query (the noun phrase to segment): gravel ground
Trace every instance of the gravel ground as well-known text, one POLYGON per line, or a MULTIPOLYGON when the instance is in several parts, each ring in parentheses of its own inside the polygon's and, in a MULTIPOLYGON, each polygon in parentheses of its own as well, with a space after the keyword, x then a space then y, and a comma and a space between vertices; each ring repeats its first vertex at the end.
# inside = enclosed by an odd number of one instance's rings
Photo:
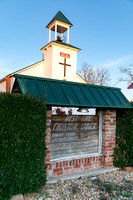
POLYGON ((24 197, 24 200, 75 200, 121 200, 128 199, 133 200, 133 172, 127 172, 120 170, 119 171, 109 172, 95 176, 96 177, 81 177, 77 179, 71 180, 62 181, 58 180, 57 183, 51 184, 49 184, 42 188, 40 192, 37 194, 32 194, 24 197))

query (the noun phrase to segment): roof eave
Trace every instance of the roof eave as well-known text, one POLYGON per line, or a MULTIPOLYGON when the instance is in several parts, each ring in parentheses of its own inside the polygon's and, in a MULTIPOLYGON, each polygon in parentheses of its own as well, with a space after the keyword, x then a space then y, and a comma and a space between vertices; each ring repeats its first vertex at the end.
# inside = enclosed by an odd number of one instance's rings
POLYGON ((59 20, 55 19, 49 23, 46 27, 47 28, 48 28, 53 24, 56 22, 59 22, 64 24, 70 27, 74 26, 72 25, 74 24, 69 24, 59 20))
POLYGON ((6 82, 6 77, 5 77, 1 79, 0 78, 0 83, 4 82, 5 80, 6 82))
POLYGON ((65 46, 63 43, 57 43, 56 41, 52 41, 40 49, 42 51, 43 50, 48 50, 46 49, 52 46, 50 45, 62 46, 69 49, 73 49, 77 51, 77 52, 81 51, 81 49, 73 46, 69 46, 68 47, 67 42, 65 46))

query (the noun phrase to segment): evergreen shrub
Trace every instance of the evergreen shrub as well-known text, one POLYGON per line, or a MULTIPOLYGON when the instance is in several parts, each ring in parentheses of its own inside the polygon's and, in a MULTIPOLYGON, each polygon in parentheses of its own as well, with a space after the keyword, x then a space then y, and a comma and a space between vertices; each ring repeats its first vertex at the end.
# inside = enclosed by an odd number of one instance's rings
POLYGON ((46 123, 46 108, 45 101, 40 101, 37 97, 36 99, 29 97, 25 95, 4 93, 0 93, 0 144, 0 200, 6 200, 10 199, 12 195, 21 194, 19 193, 26 194, 36 192, 46 183, 46 172, 45 157, 46 147, 45 143, 46 123))
POLYGON ((116 130, 116 147, 114 150, 114 165, 119 167, 121 168, 131 166, 133 166, 133 109, 129 109, 131 110, 117 111, 116 122, 117 125, 116 130))

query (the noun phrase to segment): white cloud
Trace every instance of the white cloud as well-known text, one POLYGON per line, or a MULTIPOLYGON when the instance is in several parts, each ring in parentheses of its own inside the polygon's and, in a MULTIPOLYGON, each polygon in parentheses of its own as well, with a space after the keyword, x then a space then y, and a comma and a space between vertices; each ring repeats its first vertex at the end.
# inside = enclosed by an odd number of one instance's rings
POLYGON ((115 60, 109 60, 102 64, 103 65, 107 66, 108 68, 116 66, 120 66, 121 65, 122 66, 126 64, 132 64, 133 62, 133 54, 131 55, 125 56, 117 59, 115 60))

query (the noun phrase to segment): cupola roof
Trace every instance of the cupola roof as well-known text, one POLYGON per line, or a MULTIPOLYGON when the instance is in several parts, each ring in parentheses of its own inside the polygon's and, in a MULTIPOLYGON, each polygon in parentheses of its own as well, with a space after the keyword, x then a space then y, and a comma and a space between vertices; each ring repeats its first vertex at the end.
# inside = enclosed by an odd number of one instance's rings
POLYGON ((58 11, 57 13, 53 18, 48 24, 46 27, 47 28, 49 28, 49 26, 52 22, 57 21, 63 22, 64 23, 70 26, 73 26, 71 22, 65 17, 61 11, 58 11))

